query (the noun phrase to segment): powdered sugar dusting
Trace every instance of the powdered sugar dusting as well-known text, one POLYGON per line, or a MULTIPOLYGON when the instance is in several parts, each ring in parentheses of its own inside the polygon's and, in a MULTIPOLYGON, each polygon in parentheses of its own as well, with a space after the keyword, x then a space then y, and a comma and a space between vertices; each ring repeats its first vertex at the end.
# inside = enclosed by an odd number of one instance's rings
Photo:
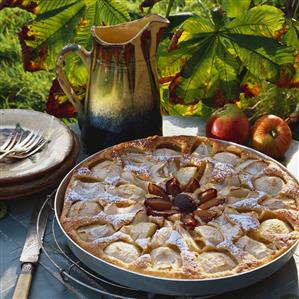
POLYGON ((105 178, 104 182, 108 184, 115 185, 118 183, 121 178, 119 177, 121 176, 115 176, 109 177, 109 176, 105 178))
POLYGON ((84 201, 85 199, 82 195, 75 190, 73 189, 69 189, 66 195, 65 194, 65 199, 71 201, 84 201))
POLYGON ((214 168, 211 175, 211 181, 216 182, 223 182, 225 178, 232 176, 234 174, 234 170, 231 164, 226 163, 216 162, 214 160, 214 168))
POLYGON ((150 238, 140 238, 142 239, 138 239, 135 241, 138 246, 139 246, 144 250, 147 248, 150 240, 150 238))
POLYGON ((103 192, 98 195, 99 200, 101 203, 102 204, 119 203, 128 203, 130 200, 121 197, 117 195, 112 194, 107 192, 103 192))
POLYGON ((137 210, 133 213, 123 214, 109 215, 103 212, 98 213, 98 217, 105 221, 107 223, 111 223, 116 230, 117 230, 123 226, 128 224, 131 223, 135 216, 137 212, 141 210, 140 208, 139 210, 137 210))
POLYGON ((144 174, 149 175, 150 173, 148 166, 142 165, 127 164, 126 166, 125 164, 124 170, 126 171, 130 171, 138 173, 140 173, 144 174))
POLYGON ((238 208, 243 208, 257 210, 268 210, 268 208, 259 204, 259 201, 263 199, 266 195, 267 196, 265 192, 259 191, 258 197, 253 197, 238 201, 230 205, 231 207, 238 208))
POLYGON ((259 225, 259 221, 255 218, 251 216, 247 215, 237 214, 228 214, 227 216, 234 222, 240 225, 244 231, 248 232, 247 231, 258 228, 260 224, 259 225))
POLYGON ((86 167, 81 167, 83 168, 80 168, 75 172, 79 175, 92 175, 92 173, 90 169, 86 167))
POLYGON ((195 253, 190 251, 188 247, 181 234, 176 231, 172 231, 172 232, 169 238, 166 242, 166 244, 173 245, 174 245, 180 250, 182 259, 184 272, 198 272, 199 268, 196 257, 195 253))
POLYGON ((167 156, 159 155, 155 155, 151 157, 153 161, 165 162, 163 163, 167 162, 172 159, 180 158, 182 156, 178 155, 171 155, 167 156))
POLYGON ((286 195, 298 201, 299 201, 299 187, 292 182, 287 183, 289 184, 285 184, 281 192, 281 193, 286 195))
POLYGON ((271 175, 269 176, 273 175, 278 176, 282 178, 284 177, 284 173, 281 168, 280 169, 277 165, 271 164, 266 168, 264 169, 263 173, 266 175, 271 175))
POLYGON ((144 254, 140 256, 136 259, 137 260, 133 262, 133 265, 136 265, 137 267, 146 268, 150 266, 152 262, 152 260, 150 254, 144 254))
POLYGON ((229 251, 232 255, 237 257, 238 255, 239 257, 243 256, 243 254, 242 250, 235 245, 231 240, 225 239, 225 240, 217 245, 216 248, 223 249, 225 249, 229 251))
POLYGON ((187 250, 188 252, 188 247, 180 234, 176 231, 172 231, 170 236, 168 240, 165 242, 168 244, 174 245, 178 247, 181 252, 187 250))
POLYGON ((96 247, 104 248, 108 246, 108 245, 112 243, 120 240, 122 241, 131 242, 133 241, 129 235, 125 234, 122 232, 117 232, 113 234, 113 235, 101 238, 99 238, 92 242, 92 244, 98 246, 96 247))
POLYGON ((194 273, 198 273, 200 269, 199 270, 199 265, 197 261, 197 259, 195 253, 187 250, 183 250, 182 252, 181 250, 181 255, 183 266, 183 271, 188 273, 189 272, 194 273))
POLYGON ((252 175, 251 175, 247 173, 241 172, 240 174, 239 172, 239 177, 241 181, 242 185, 244 185, 248 187, 249 189, 253 190, 254 188, 252 181, 252 175))

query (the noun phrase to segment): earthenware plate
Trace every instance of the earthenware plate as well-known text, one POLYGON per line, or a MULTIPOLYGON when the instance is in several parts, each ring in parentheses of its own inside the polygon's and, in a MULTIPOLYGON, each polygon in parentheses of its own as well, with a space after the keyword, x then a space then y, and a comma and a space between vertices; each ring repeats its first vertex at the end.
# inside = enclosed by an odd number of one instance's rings
POLYGON ((73 137, 69 128, 56 118, 48 114, 30 110, 14 109, 0 109, 0 146, 3 144, 5 139, 13 129, 17 126, 22 130, 26 131, 31 130, 40 130, 41 133, 48 141, 41 151, 28 158, 20 160, 5 160, 5 162, 0 162, 0 186, 4 183, 8 183, 32 180, 33 178, 38 177, 52 170, 64 161, 70 153, 73 147, 73 137))
POLYGON ((72 132, 74 140, 74 144, 72 149, 70 153, 60 166, 41 176, 33 179, 29 181, 8 183, 0 185, 0 200, 5 200, 18 198, 23 197, 37 193, 54 187, 60 183, 62 179, 76 163, 79 153, 80 149, 80 145, 78 137, 72 132))

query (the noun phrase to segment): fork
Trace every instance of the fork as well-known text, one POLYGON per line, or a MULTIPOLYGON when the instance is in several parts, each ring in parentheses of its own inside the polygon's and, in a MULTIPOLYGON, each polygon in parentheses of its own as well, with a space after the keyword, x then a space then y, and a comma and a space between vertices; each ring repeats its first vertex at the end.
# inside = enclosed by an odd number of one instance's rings
POLYGON ((25 139, 21 141, 23 133, 18 133, 18 132, 13 136, 12 136, 2 145, 1 149, 3 153, 4 154, 0 155, 0 160, 8 156, 10 157, 19 158, 25 158, 37 152, 46 142, 46 140, 41 136, 39 131, 32 131, 32 132, 28 134, 25 139))
POLYGON ((6 141, 0 147, 0 152, 5 152, 11 149, 22 140, 23 132, 19 133, 18 130, 15 129, 15 130, 11 132, 6 141))

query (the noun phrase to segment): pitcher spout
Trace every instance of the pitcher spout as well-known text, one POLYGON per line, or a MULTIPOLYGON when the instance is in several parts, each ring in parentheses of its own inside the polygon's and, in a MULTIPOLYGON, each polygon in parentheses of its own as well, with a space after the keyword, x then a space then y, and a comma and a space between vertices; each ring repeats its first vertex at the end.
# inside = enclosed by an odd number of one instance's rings
POLYGON ((144 19, 146 19, 149 25, 150 26, 156 28, 164 28, 168 26, 169 24, 169 20, 166 18, 160 15, 156 14, 150 14, 144 17, 144 19))
POLYGON ((160 31, 160 29, 167 27, 169 23, 169 20, 162 16, 155 14, 150 14, 140 19, 125 23, 116 25, 108 26, 94 26, 90 29, 94 38, 97 43, 103 46, 121 45, 125 45, 130 43, 134 43, 134 40, 140 39, 143 32, 146 31, 160 31))

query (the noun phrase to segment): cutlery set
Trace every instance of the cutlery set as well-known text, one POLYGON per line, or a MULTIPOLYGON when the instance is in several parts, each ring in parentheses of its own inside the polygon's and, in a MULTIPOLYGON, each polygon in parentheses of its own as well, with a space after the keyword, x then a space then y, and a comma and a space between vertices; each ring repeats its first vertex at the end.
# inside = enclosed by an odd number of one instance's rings
POLYGON ((10 134, 5 141, 0 147, 0 161, 4 159, 4 158, 8 158, 23 159, 33 155, 37 152, 42 149, 42 148, 48 141, 41 135, 40 131, 31 131, 26 135, 24 131, 21 131, 15 128, 10 134))

